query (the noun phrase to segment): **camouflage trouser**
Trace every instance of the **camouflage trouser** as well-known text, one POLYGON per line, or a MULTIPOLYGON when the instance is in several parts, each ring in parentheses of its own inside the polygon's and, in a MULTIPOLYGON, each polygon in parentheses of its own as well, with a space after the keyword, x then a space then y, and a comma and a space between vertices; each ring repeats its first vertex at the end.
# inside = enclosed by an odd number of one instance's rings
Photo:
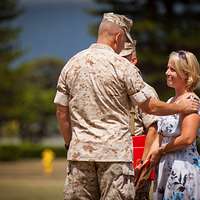
POLYGON ((152 180, 151 182, 151 180, 147 180, 143 182, 139 187, 140 188, 136 188, 135 195, 135 196, 134 200, 149 200, 149 194, 152 180))
POLYGON ((132 163, 114 162, 85 162, 67 161, 67 174, 65 183, 64 188, 64 199, 67 200, 133 200, 135 195, 134 182, 133 178, 134 172, 133 173, 132 163))

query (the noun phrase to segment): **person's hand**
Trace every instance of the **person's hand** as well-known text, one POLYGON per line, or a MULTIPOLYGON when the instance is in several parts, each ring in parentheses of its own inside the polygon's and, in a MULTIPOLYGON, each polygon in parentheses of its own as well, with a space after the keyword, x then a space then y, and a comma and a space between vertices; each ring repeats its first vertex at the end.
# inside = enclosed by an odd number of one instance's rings
POLYGON ((181 100, 177 102, 182 108, 182 112, 186 114, 193 113, 193 112, 197 112, 200 106, 200 103, 198 99, 192 98, 193 99, 189 98, 185 98, 181 99, 181 100))
POLYGON ((136 185, 136 183, 139 177, 142 164, 142 162, 140 163, 135 167, 134 172, 134 185, 136 185))
POLYGON ((137 164, 137 165, 134 169, 134 184, 135 186, 138 185, 138 181, 140 178, 142 171, 146 164, 147 166, 150 162, 147 160, 144 162, 141 160, 139 164, 137 164))
POLYGON ((150 152, 149 153, 147 157, 147 161, 149 159, 150 160, 150 164, 152 167, 158 164, 160 159, 162 155, 161 150, 161 148, 157 148, 157 149, 150 152))

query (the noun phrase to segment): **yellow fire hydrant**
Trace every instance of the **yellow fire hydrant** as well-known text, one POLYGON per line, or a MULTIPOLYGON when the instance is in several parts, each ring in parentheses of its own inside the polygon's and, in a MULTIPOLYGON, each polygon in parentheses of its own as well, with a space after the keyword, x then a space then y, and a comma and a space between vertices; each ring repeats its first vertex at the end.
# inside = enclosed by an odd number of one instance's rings
POLYGON ((44 151, 42 153, 42 164, 44 172, 46 175, 51 175, 53 171, 53 161, 55 157, 55 153, 50 149, 44 149, 44 151))

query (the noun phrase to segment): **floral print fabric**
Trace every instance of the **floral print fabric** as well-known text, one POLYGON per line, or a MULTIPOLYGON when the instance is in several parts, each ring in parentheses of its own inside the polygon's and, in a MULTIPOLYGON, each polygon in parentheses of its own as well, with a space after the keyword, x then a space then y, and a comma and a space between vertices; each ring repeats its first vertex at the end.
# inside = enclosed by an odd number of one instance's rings
MULTIPOLYGON (((157 180, 155 184, 156 190, 154 193, 154 200, 200 200, 200 156, 197 151, 196 142, 195 140, 192 144, 185 148, 171 153, 167 153, 166 155, 161 158, 157 171, 157 180)), ((173 137, 177 137, 180 133, 180 129, 179 114, 174 114, 176 115, 164 116, 160 117, 158 121, 158 130, 159 134, 163 135, 162 145, 170 142, 173 137)))

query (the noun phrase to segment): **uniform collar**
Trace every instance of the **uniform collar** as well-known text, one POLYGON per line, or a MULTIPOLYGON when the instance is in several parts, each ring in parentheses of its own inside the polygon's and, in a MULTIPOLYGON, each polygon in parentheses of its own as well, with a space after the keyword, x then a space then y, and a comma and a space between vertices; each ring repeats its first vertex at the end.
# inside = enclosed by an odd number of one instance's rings
POLYGON ((95 43, 91 45, 90 48, 101 49, 108 50, 114 52, 114 50, 108 45, 100 43, 95 43))

